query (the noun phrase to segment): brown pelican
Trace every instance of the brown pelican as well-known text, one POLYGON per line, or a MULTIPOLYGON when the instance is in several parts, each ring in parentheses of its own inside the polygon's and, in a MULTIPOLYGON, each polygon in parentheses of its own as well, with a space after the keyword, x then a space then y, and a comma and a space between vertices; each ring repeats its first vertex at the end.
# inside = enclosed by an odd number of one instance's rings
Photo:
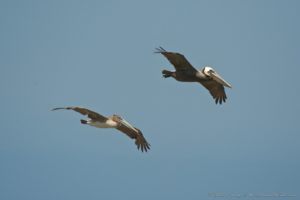
POLYGON ((175 67, 176 71, 163 70, 162 73, 164 78, 173 77, 178 81, 185 82, 198 82, 202 84, 205 88, 209 90, 210 93, 215 100, 215 102, 221 104, 226 101, 227 97, 224 88, 224 86, 231 88, 232 86, 227 82, 212 68, 206 65, 202 70, 198 70, 193 67, 186 58, 182 54, 174 52, 169 52, 161 47, 156 49, 155 53, 160 53, 168 59, 171 64, 175 67))
POLYGON ((55 108, 51 111, 63 109, 69 110, 73 110, 80 113, 81 114, 86 116, 90 119, 86 120, 80 119, 82 120, 80 120, 82 124, 86 124, 99 128, 115 128, 124 133, 131 138, 134 139, 138 149, 141 149, 142 152, 147 150, 150 149, 150 144, 147 142, 142 133, 138 128, 134 127, 119 115, 113 115, 109 117, 106 117, 88 109, 79 107, 64 107, 60 108, 55 108))

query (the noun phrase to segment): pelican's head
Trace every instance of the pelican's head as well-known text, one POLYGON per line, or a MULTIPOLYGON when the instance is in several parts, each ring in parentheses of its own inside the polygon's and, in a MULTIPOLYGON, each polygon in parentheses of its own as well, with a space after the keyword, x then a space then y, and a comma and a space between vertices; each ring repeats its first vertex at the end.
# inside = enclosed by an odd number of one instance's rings
POLYGON ((114 121, 122 121, 123 119, 121 116, 114 114, 113 113, 112 118, 114 121))
POLYGON ((217 82, 223 85, 224 86, 231 88, 233 87, 221 77, 212 67, 207 66, 203 68, 203 73, 207 76, 211 78, 217 82))

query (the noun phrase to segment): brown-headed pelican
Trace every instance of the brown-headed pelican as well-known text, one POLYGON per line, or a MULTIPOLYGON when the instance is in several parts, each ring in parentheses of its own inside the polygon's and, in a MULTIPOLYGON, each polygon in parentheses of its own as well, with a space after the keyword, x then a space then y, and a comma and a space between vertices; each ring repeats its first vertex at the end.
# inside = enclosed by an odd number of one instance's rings
POLYGON ((182 54, 174 52, 169 52, 161 47, 156 49, 155 53, 160 53, 168 59, 171 64, 175 67, 176 71, 163 70, 162 73, 164 78, 173 77, 178 81, 185 82, 198 82, 202 84, 205 88, 209 90, 210 93, 215 100, 215 102, 221 104, 226 101, 227 97, 224 88, 224 86, 231 88, 232 86, 227 82, 212 68, 208 66, 204 67, 202 70, 198 70, 193 67, 186 58, 182 54))
POLYGON ((86 120, 80 119, 82 120, 80 120, 82 124, 86 124, 99 128, 115 128, 124 133, 131 138, 134 139, 138 149, 141 149, 142 152, 148 152, 146 151, 150 149, 150 144, 147 142, 142 133, 138 128, 134 127, 130 124, 124 119, 118 115, 113 115, 109 117, 106 117, 88 109, 79 107, 63 107, 59 108, 55 108, 51 111, 63 109, 69 110, 73 110, 80 113, 81 114, 86 116, 90 119, 86 120))

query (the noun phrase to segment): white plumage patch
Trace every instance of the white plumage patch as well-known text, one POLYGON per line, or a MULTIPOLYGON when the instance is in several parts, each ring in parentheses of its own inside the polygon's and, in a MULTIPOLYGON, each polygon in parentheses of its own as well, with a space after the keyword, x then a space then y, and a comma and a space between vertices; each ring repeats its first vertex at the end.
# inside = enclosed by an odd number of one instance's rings
POLYGON ((113 128, 117 127, 118 124, 116 124, 118 123, 110 119, 109 119, 105 122, 93 121, 89 120, 87 123, 92 126, 99 128, 113 128))

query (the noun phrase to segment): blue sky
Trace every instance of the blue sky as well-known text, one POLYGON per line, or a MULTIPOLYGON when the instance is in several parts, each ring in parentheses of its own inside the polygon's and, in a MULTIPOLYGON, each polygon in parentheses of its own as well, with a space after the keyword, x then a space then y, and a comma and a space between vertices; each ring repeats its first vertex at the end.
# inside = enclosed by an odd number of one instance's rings
MULTIPOLYGON (((0 199, 45 199, 133 199, 216 199, 234 198, 239 195, 249 199, 250 195, 294 195, 299 198, 300 172, 299 152, 300 148, 299 99, 300 84, 298 83, 300 42, 299 11, 300 5, 299 1, 239 1, 235 0, 223 1, 99 1, 11 1, 1 0, 0 5, 0 67, 1 113, 0 120, 0 199), (174 69, 162 55, 152 53, 159 45, 168 50, 183 53, 197 69, 209 64, 232 85, 233 89, 225 89, 229 100, 223 105, 216 105, 210 95, 200 84, 179 83, 172 79, 162 79, 161 69, 174 69), (133 141, 113 129, 102 130, 81 125, 79 121, 82 117, 77 113, 69 111, 51 112, 52 108, 63 106, 83 106, 94 110, 104 115, 119 114, 136 126, 140 128, 151 145, 151 151, 145 154, 137 151, 133 141)), ((291 199, 291 197, 280 197, 280 199, 291 199)))

